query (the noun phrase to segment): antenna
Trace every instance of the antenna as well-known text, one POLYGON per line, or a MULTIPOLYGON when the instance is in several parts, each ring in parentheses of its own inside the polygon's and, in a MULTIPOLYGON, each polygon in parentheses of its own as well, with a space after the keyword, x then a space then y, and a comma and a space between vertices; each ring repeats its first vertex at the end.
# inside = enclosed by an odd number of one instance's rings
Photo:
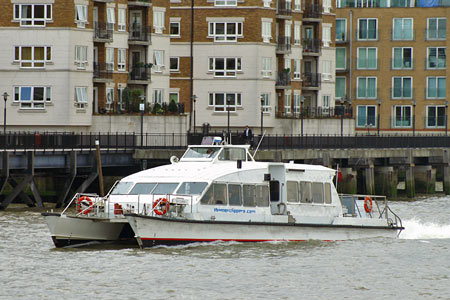
POLYGON ((265 135, 266 131, 265 130, 259 142, 255 151, 253 155, 253 157, 256 157, 257 152, 262 141, 265 135))

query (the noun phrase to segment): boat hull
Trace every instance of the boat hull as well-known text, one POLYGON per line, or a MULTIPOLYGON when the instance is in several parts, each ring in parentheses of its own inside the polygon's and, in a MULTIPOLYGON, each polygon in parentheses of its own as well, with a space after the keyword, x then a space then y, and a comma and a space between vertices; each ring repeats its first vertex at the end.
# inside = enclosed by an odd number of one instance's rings
POLYGON ((333 241, 365 238, 384 237, 395 238, 398 233, 398 229, 388 226, 373 226, 333 225, 278 223, 236 222, 204 221, 179 220, 157 217, 142 216, 134 214, 130 214, 126 216, 135 234, 135 237, 140 247, 145 248, 160 245, 174 245, 198 242, 227 241, 250 242, 285 241, 303 241, 312 240, 333 241))
POLYGON ((84 244, 109 242, 118 243, 128 243, 136 245, 134 234, 128 224, 127 220, 125 219, 113 222, 109 219, 91 218, 71 216, 62 215, 55 213, 42 213, 45 219, 47 224, 53 241, 56 247, 62 247, 79 245, 84 244))

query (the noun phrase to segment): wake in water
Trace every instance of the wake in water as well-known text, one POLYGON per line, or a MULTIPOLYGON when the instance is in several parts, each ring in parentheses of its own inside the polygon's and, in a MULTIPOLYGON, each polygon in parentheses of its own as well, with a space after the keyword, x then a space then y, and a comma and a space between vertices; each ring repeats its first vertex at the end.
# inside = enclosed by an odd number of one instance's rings
POLYGON ((440 224, 429 222, 423 222, 419 220, 415 219, 409 220, 404 220, 402 225, 406 228, 401 233, 399 237, 401 239, 450 239, 450 224, 440 224))

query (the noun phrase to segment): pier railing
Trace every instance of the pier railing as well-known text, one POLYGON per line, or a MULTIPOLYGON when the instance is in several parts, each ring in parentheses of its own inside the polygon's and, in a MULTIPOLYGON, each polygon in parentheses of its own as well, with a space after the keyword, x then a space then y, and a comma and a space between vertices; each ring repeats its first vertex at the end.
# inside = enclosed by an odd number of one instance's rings
MULTIPOLYGON (((66 150, 89 151, 95 148, 95 141, 98 140, 102 150, 133 151, 139 149, 185 149, 188 145, 201 143, 204 135, 200 133, 171 133, 167 134, 153 133, 83 133, 31 132, 7 132, 6 137, 0 133, 0 153, 6 149, 10 151, 62 151, 66 150)), ((341 149, 422 148, 450 148, 450 136, 444 135, 376 135, 372 131, 355 135, 266 135, 261 143, 260 148, 266 150, 301 149, 341 149)), ((232 144, 239 144, 249 143, 256 147, 260 139, 260 135, 256 135, 249 142, 242 137, 242 132, 231 132, 232 144)), ((224 132, 209 132, 208 136, 224 136, 224 132)))

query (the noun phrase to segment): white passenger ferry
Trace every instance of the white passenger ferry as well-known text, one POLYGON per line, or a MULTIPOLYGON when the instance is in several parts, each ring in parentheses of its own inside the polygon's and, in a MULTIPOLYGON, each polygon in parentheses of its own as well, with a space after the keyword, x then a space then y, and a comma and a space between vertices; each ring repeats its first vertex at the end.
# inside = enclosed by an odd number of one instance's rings
POLYGON ((65 209, 62 214, 44 213, 56 247, 95 241, 136 242, 143 248, 161 244, 170 245, 196 242, 225 241, 257 242, 266 241, 342 240, 377 237, 396 237, 403 228, 400 218, 389 208, 385 197, 349 195, 338 195, 333 181, 336 171, 322 166, 290 163, 255 162, 247 145, 229 145, 220 144, 190 146, 180 160, 173 158, 171 164, 142 171, 123 178, 105 198, 94 195, 77 195, 73 200, 77 205, 77 214, 69 215, 65 209))

